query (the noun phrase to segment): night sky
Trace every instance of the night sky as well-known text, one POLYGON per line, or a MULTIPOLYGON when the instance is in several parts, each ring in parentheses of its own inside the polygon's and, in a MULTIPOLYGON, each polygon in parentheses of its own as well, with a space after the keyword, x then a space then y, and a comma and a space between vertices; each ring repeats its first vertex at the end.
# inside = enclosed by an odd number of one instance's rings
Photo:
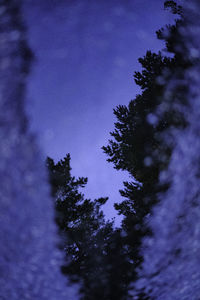
POLYGON ((28 100, 27 111, 30 118, 30 125, 33 131, 39 135, 39 141, 44 153, 44 159, 48 155, 57 161, 62 158, 69 152, 71 156, 72 175, 88 177, 89 181, 84 193, 88 197, 92 199, 103 196, 109 196, 110 200, 105 206, 106 217, 114 217, 113 203, 122 200, 118 190, 123 187, 123 180, 128 179, 127 174, 115 170, 112 165, 106 162, 106 156, 100 147, 107 145, 109 133, 114 127, 114 121, 113 108, 120 104, 128 104, 139 91, 133 80, 134 71, 141 70, 137 59, 145 54, 147 50, 159 51, 163 48, 162 42, 156 39, 155 31, 166 24, 171 22, 172 16, 163 9, 163 0, 111 0, 107 1, 99 0, 50 1, 28 0, 25 5, 23 11, 28 30, 29 43, 35 55, 35 60, 28 84, 28 100))

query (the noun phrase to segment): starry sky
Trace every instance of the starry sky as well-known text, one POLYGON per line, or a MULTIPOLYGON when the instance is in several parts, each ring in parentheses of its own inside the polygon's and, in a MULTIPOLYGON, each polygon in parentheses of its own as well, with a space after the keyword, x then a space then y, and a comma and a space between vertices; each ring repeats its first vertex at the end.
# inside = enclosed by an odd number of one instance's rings
POLYGON ((123 186, 123 181, 128 179, 128 174, 116 170, 106 160, 106 156, 100 147, 107 145, 109 137, 109 132, 113 130, 115 119, 113 113, 113 108, 120 104, 127 104, 140 92, 133 79, 134 71, 141 70, 137 59, 145 54, 147 50, 157 51, 163 49, 164 44, 156 39, 155 31, 166 24, 172 22, 172 16, 163 9, 163 1, 158 0, 45 0, 26 0, 23 10, 23 14, 28 30, 28 37, 29 43, 35 55, 35 60, 28 83, 27 94, 27 112, 29 116, 31 130, 37 134, 44 158, 48 155, 57 161, 63 158, 67 153, 71 153, 72 174, 76 176, 86 176, 89 180, 84 192, 87 197, 92 199, 108 195, 109 200, 104 209, 106 216, 110 218, 116 215, 113 208, 113 203, 122 201, 119 191, 123 186))

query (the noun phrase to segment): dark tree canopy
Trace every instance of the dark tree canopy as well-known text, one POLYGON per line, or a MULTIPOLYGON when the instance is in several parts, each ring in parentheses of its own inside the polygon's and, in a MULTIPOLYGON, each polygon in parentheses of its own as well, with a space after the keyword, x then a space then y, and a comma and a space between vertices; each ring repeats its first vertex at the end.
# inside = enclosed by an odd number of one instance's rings
MULTIPOLYGON (((71 262, 63 267, 63 271, 74 279, 83 280, 83 299, 129 299, 129 290, 132 283, 137 280, 138 275, 137 271, 143 260, 141 252, 141 245, 143 237, 151 234, 148 222, 152 212, 152 208, 158 201, 158 195, 165 192, 169 186, 169 181, 160 183, 159 179, 160 175, 168 166, 174 146, 174 140, 169 133, 171 128, 176 129, 184 128, 187 124, 186 120, 178 107, 179 104, 187 106, 187 87, 182 84, 177 85, 175 90, 171 89, 169 94, 166 90, 166 84, 175 72, 181 78, 183 70, 190 66, 191 62, 184 58, 184 50, 177 47, 177 41, 180 41, 179 29, 184 21, 182 8, 173 1, 165 1, 165 7, 178 16, 173 25, 169 25, 157 31, 157 38, 163 40, 165 44, 165 51, 154 53, 148 50, 145 56, 138 59, 143 70, 134 73, 135 83, 141 88, 141 93, 131 100, 128 106, 122 105, 117 106, 114 111, 117 120, 108 145, 102 149, 108 156, 108 162, 112 162, 117 170, 127 171, 131 180, 124 183, 124 189, 119 192, 125 199, 119 204, 114 205, 119 214, 124 216, 121 228, 114 230, 112 222, 106 222, 100 206, 108 200, 103 198, 92 201, 84 198, 78 189, 85 186, 88 179, 71 177, 70 160, 70 155, 56 164, 49 158, 48 163, 53 196, 56 200, 56 221, 62 234, 66 233, 67 240, 65 244, 66 254, 71 256, 71 262), (97 276, 101 279, 98 282, 92 279, 97 276), (118 275, 119 269, 123 271, 118 275), (162 137, 168 134, 167 138, 162 137)), ((151 299, 142 290, 139 295, 140 299, 151 299)))
MULTIPOLYGON (((178 33, 178 29, 183 21, 183 17, 178 17, 174 25, 168 25, 157 32, 157 37, 165 41, 166 52, 161 52, 155 53, 147 51, 145 57, 138 59, 142 67, 142 72, 135 72, 134 77, 135 82, 141 89, 141 93, 133 100, 131 100, 128 106, 120 105, 113 110, 116 117, 115 129, 111 134, 112 139, 109 142, 108 146, 102 148, 108 156, 108 162, 112 162, 117 170, 123 170, 127 171, 131 178, 131 182, 124 182, 124 189, 120 191, 125 200, 115 206, 119 214, 123 215, 122 228, 126 232, 127 236, 124 242, 129 250, 129 257, 133 262, 133 272, 130 281, 137 277, 137 268, 141 263, 143 258, 140 251, 142 238, 146 235, 152 234, 147 225, 149 216, 151 215, 152 206, 158 201, 158 194, 165 191, 168 187, 168 181, 161 185, 159 182, 159 177, 162 171, 167 168, 173 148, 173 140, 167 139, 167 142, 162 138, 165 134, 167 129, 172 127, 177 128, 184 128, 186 124, 184 117, 173 103, 174 95, 167 95, 168 101, 166 101, 166 94, 165 86, 171 76, 175 70, 182 70, 189 62, 184 60, 182 49, 177 49, 176 44, 179 37, 178 33)), ((167 1, 164 6, 171 9, 172 13, 181 15, 181 7, 177 6, 174 1, 167 1)), ((180 87, 181 102, 186 104, 186 99, 183 98, 183 89, 187 94, 187 88, 182 85, 180 87)), ((179 97, 179 92, 176 88, 177 98, 179 97)))
POLYGON ((55 164, 51 158, 47 158, 47 165, 49 173, 49 177, 52 189, 52 194, 55 202, 56 222, 63 242, 58 246, 62 249, 65 249, 66 257, 65 263, 62 267, 62 272, 68 276, 73 281, 79 282, 81 286, 80 290, 82 299, 128 299, 127 276, 127 272, 129 264, 125 250, 122 245, 121 230, 113 228, 113 221, 106 221, 103 213, 101 207, 109 199, 105 198, 100 198, 93 201, 85 198, 79 189, 84 187, 87 182, 87 178, 80 177, 77 179, 71 175, 70 158, 69 153, 66 157, 55 164))
MULTIPOLYGON (((124 183, 124 189, 119 192, 126 199, 115 206, 118 213, 124 216, 121 229, 113 229, 113 222, 106 222, 101 207, 106 202, 108 198, 101 198, 93 201, 86 199, 83 194, 79 192, 79 188, 83 188, 87 182, 87 178, 81 178, 76 179, 71 175, 70 160, 69 155, 56 164, 49 157, 47 160, 53 196, 55 200, 56 216, 56 221, 64 240, 61 246, 65 248, 66 256, 69 260, 61 270, 73 280, 81 281, 83 299, 129 299, 129 285, 137 279, 137 269, 143 259, 140 252, 142 238, 146 235, 151 233, 147 225, 146 226, 153 205, 158 201, 157 194, 167 189, 168 183, 158 185, 160 172, 167 167, 173 147, 173 142, 166 143, 161 137, 169 127, 185 127, 185 121, 177 109, 171 103, 173 96, 168 97, 168 104, 163 107, 165 96, 165 84, 173 72, 188 63, 176 48, 177 28, 182 23, 182 18, 175 20, 175 25, 171 25, 156 32, 158 38, 164 40, 168 54, 162 52, 154 53, 148 50, 145 56, 138 59, 142 67, 142 72, 135 72, 134 77, 135 83, 141 87, 141 93, 135 99, 130 101, 129 106, 119 105, 114 111, 116 118, 115 129, 111 134, 112 138, 107 147, 103 147, 104 152, 109 156, 108 161, 114 163, 114 167, 118 170, 124 170, 128 172, 132 180, 124 183), (118 275, 119 269, 123 271, 118 275), (98 276, 99 280, 93 279, 98 276)), ((165 2, 165 8, 170 8, 174 14, 181 15, 181 9, 172 1, 165 2)), ((148 299, 148 295, 141 293, 139 299, 148 299)))

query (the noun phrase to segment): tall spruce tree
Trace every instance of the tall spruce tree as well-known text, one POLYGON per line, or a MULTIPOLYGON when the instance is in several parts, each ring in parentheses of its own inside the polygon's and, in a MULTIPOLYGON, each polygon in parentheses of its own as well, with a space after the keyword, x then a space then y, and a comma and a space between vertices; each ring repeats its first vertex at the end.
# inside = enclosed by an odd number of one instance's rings
MULTIPOLYGON (((109 142, 108 146, 103 147, 104 152, 109 156, 108 161, 114 163, 114 167, 118 170, 124 170, 128 172, 132 180, 129 182, 124 182, 124 189, 119 192, 126 199, 115 206, 118 213, 123 215, 122 228, 126 234, 123 240, 123 245, 127 247, 128 251, 129 261, 132 262, 132 273, 129 279, 131 281, 137 278, 137 268, 141 263, 143 259, 140 251, 142 238, 146 235, 151 233, 149 229, 146 225, 153 205, 158 201, 157 195, 168 188, 168 181, 163 184, 159 184, 159 176, 161 171, 168 165, 173 147, 173 141, 167 143, 161 138, 168 128, 172 126, 177 127, 185 127, 185 121, 179 111, 172 104, 169 99, 167 110, 164 99, 165 85, 171 73, 185 63, 181 53, 176 48, 177 29, 180 25, 183 17, 181 18, 182 13, 181 8, 173 1, 165 1, 165 8, 170 8, 174 14, 181 16, 176 20, 174 25, 168 25, 164 30, 163 28, 157 32, 157 37, 165 41, 166 50, 172 54, 154 53, 148 50, 144 57, 139 59, 142 68, 142 72, 135 72, 134 76, 135 82, 141 89, 141 94, 137 95, 135 99, 130 101, 129 106, 121 105, 114 109, 114 113, 117 118, 115 125, 115 129, 111 134, 112 138, 109 142), (163 111, 158 120, 157 113, 158 111, 163 111)), ((140 293, 140 299, 148 299, 148 295, 140 293)), ((170 99, 174 97, 168 97, 170 99)))
POLYGON ((55 164, 52 158, 47 158, 47 164, 52 191, 52 195, 55 201, 55 209, 56 213, 55 217, 59 232, 62 237, 62 241, 58 246, 66 252, 66 259, 65 263, 62 267, 62 272, 67 275, 73 281, 77 281, 80 285, 81 299, 90 300, 97 299, 124 299, 128 299, 128 291, 127 272, 129 263, 127 259, 127 255, 125 250, 120 243, 122 242, 120 229, 113 228, 113 221, 105 221, 104 215, 101 209, 102 205, 107 201, 107 198, 101 198, 93 201, 86 199, 79 189, 84 187, 87 182, 87 178, 80 177, 77 179, 71 175, 70 158, 69 153, 64 159, 55 164))
MULTIPOLYGON (((129 103, 128 107, 119 105, 114 111, 117 118, 115 129, 111 134, 113 138, 107 147, 102 147, 109 157, 108 161, 113 162, 116 169, 127 170, 133 181, 124 183, 125 188, 120 192, 125 199, 121 204, 115 204, 118 213, 124 215, 121 229, 114 230, 111 222, 105 222, 100 206, 107 200, 103 198, 94 201, 88 200, 77 190, 82 187, 88 182, 85 178, 76 179, 70 175, 70 159, 69 155, 57 164, 48 158, 48 164, 53 195, 56 200, 56 221, 64 238, 64 242, 62 246, 71 258, 61 270, 75 280, 82 280, 82 299, 129 299, 129 285, 137 279, 137 268, 143 260, 141 253, 141 241, 145 234, 150 234, 150 230, 146 224, 150 214, 152 206, 158 201, 157 194, 166 190, 168 186, 167 182, 161 185, 158 180, 160 172, 168 165, 174 142, 166 143, 161 137, 170 126, 179 127, 184 127, 186 124, 180 113, 171 102, 174 97, 169 97, 168 107, 163 106, 164 92, 164 86, 171 73, 185 63, 184 59, 176 48, 177 29, 183 19, 177 19, 175 25, 167 26, 167 35, 166 29, 162 29, 157 32, 157 36, 165 41, 167 51, 173 55, 167 56, 160 52, 158 54, 147 51, 145 57, 138 59, 142 66, 142 72, 135 72, 135 82, 141 87, 142 93, 129 103), (161 118, 157 118, 158 111, 161 118)), ((181 15, 181 8, 176 5, 174 1, 166 1, 165 8, 170 7, 173 13, 181 15)), ((138 295, 139 299, 151 299, 148 295, 141 291, 138 295)))
POLYGON ((81 287, 81 293, 87 295, 87 289, 94 290, 94 287, 97 274, 99 274, 99 283, 101 279, 100 275, 101 271, 101 255, 100 251, 104 236, 103 231, 112 231, 112 223, 109 222, 106 224, 103 213, 100 208, 107 200, 107 198, 103 198, 93 201, 84 198, 84 195, 79 190, 79 188, 83 188, 87 182, 87 178, 81 177, 77 179, 71 175, 70 158, 69 153, 64 159, 55 164, 51 158, 47 158, 47 163, 53 198, 55 199, 56 221, 60 233, 62 237, 62 242, 60 248, 65 249, 67 261, 62 268, 62 273, 69 275, 71 280, 82 282, 81 287))

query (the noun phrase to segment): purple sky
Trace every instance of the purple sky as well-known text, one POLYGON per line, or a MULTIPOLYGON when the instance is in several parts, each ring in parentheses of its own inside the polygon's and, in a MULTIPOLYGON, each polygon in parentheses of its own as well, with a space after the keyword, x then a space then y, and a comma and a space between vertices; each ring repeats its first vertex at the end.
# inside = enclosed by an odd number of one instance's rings
POLYGON ((163 1, 159 0, 111 0, 107 1, 99 0, 84 0, 64 1, 46 0, 41 3, 37 0, 28 0, 24 9, 24 13, 29 32, 29 42, 35 54, 36 59, 28 85, 28 105, 27 110, 31 120, 31 128, 38 133, 41 146, 45 157, 48 155, 57 161, 65 156, 69 151, 71 158, 72 174, 76 176, 86 176, 89 180, 87 187, 84 192, 87 197, 94 198, 105 196, 109 196, 110 200, 105 206, 106 217, 114 217, 113 203, 121 201, 121 197, 118 191, 123 185, 123 180, 128 179, 127 174, 115 170, 112 165, 106 162, 106 156, 100 148, 108 143, 109 133, 114 127, 113 108, 120 104, 127 104, 139 91, 133 80, 133 72, 140 69, 137 59, 145 54, 146 50, 152 50, 157 51, 163 47, 162 43, 156 39, 155 31, 172 20, 171 15, 163 10, 163 1))

